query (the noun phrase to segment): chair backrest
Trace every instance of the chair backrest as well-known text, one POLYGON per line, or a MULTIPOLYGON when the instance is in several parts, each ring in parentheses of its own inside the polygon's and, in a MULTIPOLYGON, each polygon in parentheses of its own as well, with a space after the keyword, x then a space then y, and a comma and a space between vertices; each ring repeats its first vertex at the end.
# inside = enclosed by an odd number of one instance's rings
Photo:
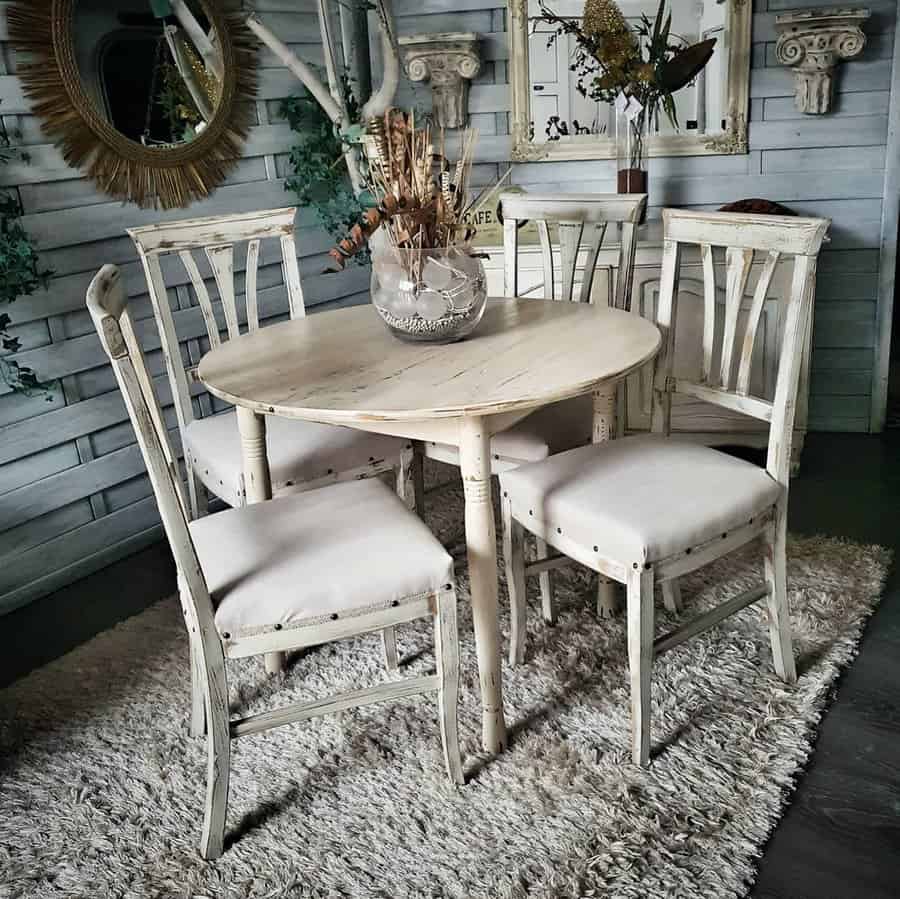
POLYGON ((663 348, 655 363, 652 430, 669 434, 672 393, 682 393, 770 423, 767 469, 779 482, 787 485, 794 414, 804 347, 811 324, 817 257, 830 223, 830 219, 687 211, 663 209, 664 239, 657 322, 663 334, 663 348), (699 382, 673 377, 673 369, 681 252, 683 245, 699 245, 704 287, 701 376, 699 382), (773 401, 750 395, 751 369, 759 324, 776 265, 783 258, 794 257, 790 291, 782 310, 782 336, 773 401), (717 294, 714 247, 723 247, 726 266, 724 312, 721 330, 717 324, 717 294), (758 253, 762 263, 742 329, 738 327, 750 273, 758 253))
POLYGON ((630 305, 635 249, 635 231, 646 207, 647 194, 529 194, 505 193, 499 196, 504 224, 504 289, 507 296, 519 296, 518 226, 522 222, 535 221, 539 233, 545 299, 574 300, 579 250, 586 249, 578 302, 590 302, 598 255, 609 224, 619 225, 619 256, 613 306, 628 310, 630 305), (550 233, 550 225, 558 227, 559 241, 560 277, 556 277, 550 233), (561 284, 561 296, 555 297, 555 284, 558 280, 561 284))
POLYGON ((87 291, 87 305, 103 347, 108 356, 128 410, 153 488, 166 534, 175 559, 180 579, 186 586, 193 604, 184 608, 190 630, 193 623, 201 633, 213 633, 213 607, 188 526, 187 508, 177 461, 170 444, 161 411, 127 305, 127 297, 118 268, 106 264, 92 281, 87 291))
POLYGON ((279 240, 282 271, 292 319, 306 314, 296 253, 294 230, 295 207, 277 209, 164 223, 128 230, 140 256, 157 325, 181 433, 193 418, 188 372, 182 360, 172 311, 168 299, 161 261, 164 256, 176 256, 187 273, 202 314, 211 348, 219 346, 223 339, 230 339, 239 335, 241 320, 250 332, 259 328, 257 281, 261 240, 272 238, 279 240), (244 276, 244 305, 239 308, 235 277, 235 244, 247 242, 244 276), (218 292, 217 301, 212 299, 198 264, 201 250, 209 264, 218 292))

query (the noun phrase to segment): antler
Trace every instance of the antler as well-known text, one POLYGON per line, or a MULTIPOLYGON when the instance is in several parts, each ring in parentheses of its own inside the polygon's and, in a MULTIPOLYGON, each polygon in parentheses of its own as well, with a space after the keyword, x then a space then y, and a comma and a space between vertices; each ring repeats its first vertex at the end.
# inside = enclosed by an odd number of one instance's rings
MULTIPOLYGON (((309 65, 297 57, 272 31, 262 24, 255 13, 249 15, 246 21, 251 30, 303 84, 333 123, 344 133, 351 126, 344 99, 340 89, 333 53, 333 40, 325 0, 317 0, 317 10, 325 55, 326 69, 329 85, 324 84, 309 65)), ((393 34, 390 0, 374 0, 381 40, 383 67, 382 83, 362 108, 361 117, 363 122, 382 115, 390 106, 399 83, 400 67, 396 40, 393 34)), ((355 151, 349 147, 344 155, 354 190, 358 195, 364 188, 355 151)))
POLYGON ((374 0, 380 35, 383 65, 382 82, 377 91, 373 93, 362 109, 362 118, 364 122, 381 117, 391 105, 399 84, 400 70, 399 52, 393 32, 393 21, 390 0, 374 0))

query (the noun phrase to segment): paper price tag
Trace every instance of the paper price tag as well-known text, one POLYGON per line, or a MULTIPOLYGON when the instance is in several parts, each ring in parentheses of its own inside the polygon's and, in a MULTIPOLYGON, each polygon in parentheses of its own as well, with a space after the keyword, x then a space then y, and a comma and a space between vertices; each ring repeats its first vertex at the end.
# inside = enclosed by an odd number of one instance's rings
POLYGON ((640 114, 644 108, 634 97, 630 97, 624 110, 624 114, 630 121, 634 121, 640 114))

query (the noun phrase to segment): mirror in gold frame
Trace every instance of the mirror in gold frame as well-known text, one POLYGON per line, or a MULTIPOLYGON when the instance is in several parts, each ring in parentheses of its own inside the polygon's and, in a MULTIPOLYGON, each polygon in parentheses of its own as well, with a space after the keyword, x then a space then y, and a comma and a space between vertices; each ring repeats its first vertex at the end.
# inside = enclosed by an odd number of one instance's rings
POLYGON ((244 138, 253 120, 253 100, 256 93, 255 44, 240 20, 226 14, 210 0, 28 0, 17 0, 8 11, 10 38, 20 55, 19 75, 47 136, 59 145, 68 163, 83 169, 106 194, 144 206, 181 207, 209 195, 239 159, 244 138))

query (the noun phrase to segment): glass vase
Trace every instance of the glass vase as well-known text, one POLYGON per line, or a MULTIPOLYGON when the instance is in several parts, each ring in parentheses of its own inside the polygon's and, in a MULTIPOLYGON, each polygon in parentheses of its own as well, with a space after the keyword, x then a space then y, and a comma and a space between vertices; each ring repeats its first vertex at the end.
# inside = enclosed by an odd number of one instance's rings
POLYGON ((452 246, 445 248, 414 250, 393 248, 385 241, 371 243, 373 271, 371 297, 377 312, 393 334, 402 340, 443 343, 457 341, 469 335, 478 325, 484 312, 487 296, 485 275, 481 260, 473 256, 468 246, 452 246))
POLYGON ((651 115, 648 109, 641 107, 635 98, 621 99, 616 103, 616 146, 617 168, 617 193, 648 193, 649 180, 648 176, 649 144, 651 115))

